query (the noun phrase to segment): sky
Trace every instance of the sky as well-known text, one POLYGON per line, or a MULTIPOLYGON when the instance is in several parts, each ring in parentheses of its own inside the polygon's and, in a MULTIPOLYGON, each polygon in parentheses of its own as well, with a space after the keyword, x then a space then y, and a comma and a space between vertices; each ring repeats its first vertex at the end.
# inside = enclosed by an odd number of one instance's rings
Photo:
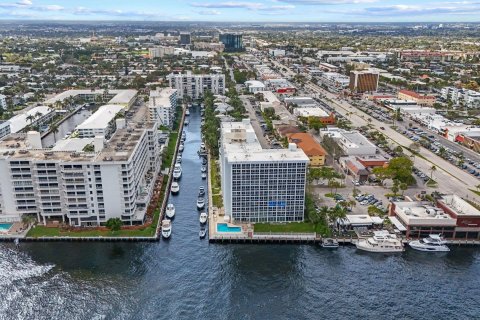
POLYGON ((237 0, 209 0, 205 1, 197 0, 0 0, 0 19, 83 20, 129 20, 176 21, 279 22, 480 22, 480 0, 455 1, 425 0, 237 0))

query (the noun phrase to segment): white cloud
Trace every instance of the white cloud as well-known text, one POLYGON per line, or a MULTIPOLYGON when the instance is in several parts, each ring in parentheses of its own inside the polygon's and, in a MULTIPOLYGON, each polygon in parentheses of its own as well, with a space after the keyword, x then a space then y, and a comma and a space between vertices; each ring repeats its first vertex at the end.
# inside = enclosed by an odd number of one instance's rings
POLYGON ((198 14, 203 15, 220 15, 221 13, 220 11, 213 9, 211 10, 202 10, 197 12, 198 14))

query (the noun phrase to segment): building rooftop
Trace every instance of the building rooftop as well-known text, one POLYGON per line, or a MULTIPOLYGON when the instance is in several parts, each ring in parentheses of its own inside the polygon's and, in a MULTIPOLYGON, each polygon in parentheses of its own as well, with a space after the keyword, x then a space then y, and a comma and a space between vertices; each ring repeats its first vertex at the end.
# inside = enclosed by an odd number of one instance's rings
POLYGON ((79 125, 78 125, 76 129, 103 129, 107 127, 111 120, 113 120, 118 113, 124 109, 121 105, 106 105, 105 106, 101 106, 98 110, 83 122, 79 125))
POLYGON ((439 203, 443 203, 446 207, 453 211, 454 214, 458 216, 480 216, 480 211, 466 201, 460 197, 456 195, 445 195, 439 201, 439 203))
POLYGON ((82 152, 85 147, 86 146, 94 142, 94 138, 72 138, 68 139, 62 139, 56 142, 55 146, 52 149, 52 151, 63 151, 82 152))
MULTIPOLYGON (((45 105, 52 105, 59 101, 63 101, 68 98, 73 98, 79 95, 101 95, 105 94, 105 90, 95 90, 87 89, 85 90, 71 90, 65 91, 59 94, 52 98, 45 101, 45 105)), ((132 98, 136 96, 138 92, 137 90, 129 89, 121 89, 117 90, 108 90, 108 94, 115 95, 109 102, 109 104, 128 104, 132 98)))
POLYGON ((43 116, 49 113, 55 111, 49 107, 45 106, 40 106, 31 109, 25 113, 19 114, 9 119, 10 123, 10 129, 12 133, 16 133, 20 131, 25 128, 25 127, 31 123, 27 118, 31 115, 31 116, 36 117, 36 114, 39 113, 43 116))
POLYGON ((323 109, 319 107, 302 107, 298 108, 295 108, 294 112, 297 116, 304 117, 317 117, 324 118, 329 117, 330 114, 328 113, 323 109))
POLYGON ((405 201, 401 202, 394 202, 395 210, 397 217, 409 226, 422 225, 452 226, 456 226, 456 220, 457 219, 453 218, 441 209, 421 202, 410 202, 405 201))
POLYGON ((289 135, 288 134, 289 141, 296 144, 299 148, 303 150, 307 156, 324 156, 328 154, 323 147, 308 133, 294 133, 289 135))
POLYGON ((407 90, 401 90, 400 89, 399 94, 404 94, 412 97, 418 99, 435 99, 435 97, 433 96, 424 95, 417 93, 413 91, 407 90))
POLYGON ((291 144, 288 149, 263 149, 259 142, 249 119, 245 119, 241 122, 223 122, 221 128, 222 132, 221 145, 225 153, 225 157, 232 162, 261 162, 284 161, 300 161, 309 162, 309 159, 301 149, 297 148, 295 144, 291 144))
POLYGON ((350 148, 356 148, 364 146, 372 147, 376 148, 377 147, 358 131, 340 131, 341 139, 345 139, 346 145, 350 148))

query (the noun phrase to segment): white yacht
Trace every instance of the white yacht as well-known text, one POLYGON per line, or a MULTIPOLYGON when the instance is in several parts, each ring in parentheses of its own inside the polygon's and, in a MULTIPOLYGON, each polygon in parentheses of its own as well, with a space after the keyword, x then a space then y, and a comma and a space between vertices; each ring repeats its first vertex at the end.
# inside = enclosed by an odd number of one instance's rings
POLYGON ((179 146, 179 152, 183 152, 184 148, 184 144, 182 142, 179 146))
POLYGON ((175 215, 175 209, 174 205, 170 203, 170 204, 167 205, 166 210, 166 216, 170 219, 172 219, 175 215))
POLYGON ((199 236, 201 239, 205 238, 206 234, 206 228, 203 226, 202 226, 199 232, 199 236))
POLYGON ((205 173, 207 170, 206 166, 204 165, 202 165, 201 170, 202 173, 205 173))
POLYGON ((185 120, 184 123, 185 126, 188 126, 189 125, 189 121, 187 120, 185 120))
POLYGON ((413 249, 421 251, 434 252, 448 252, 451 250, 446 245, 446 241, 441 235, 437 234, 431 234, 426 238, 419 240, 414 240, 409 242, 409 246, 413 249))
POLYGON ((172 182, 171 188, 171 192, 172 194, 176 194, 180 191, 180 187, 178 183, 179 182, 172 182))
POLYGON ((199 220, 201 224, 205 224, 207 221, 208 217, 206 213, 204 212, 203 211, 200 215, 199 220))
POLYGON ((181 155, 177 155, 176 162, 177 163, 181 163, 182 161, 182 156, 181 155))
POLYGON ((181 140, 182 142, 186 140, 186 132, 184 131, 182 131, 181 140))
POLYGON ((198 197, 197 200, 197 209, 200 210, 204 209, 205 205, 205 199, 202 197, 198 197))
POLYGON ((204 171, 201 175, 202 179, 206 179, 207 177, 207 173, 205 172, 204 171))
POLYGON ((372 252, 382 253, 386 253, 403 252, 404 248, 403 244, 394 234, 390 234, 386 229, 381 231, 375 231, 374 236, 366 239, 360 239, 356 245, 357 249, 372 252))
POLYGON ((197 196, 202 197, 205 195, 205 188, 204 186, 200 186, 199 189, 199 195, 197 196))
POLYGON ((181 165, 177 163, 178 164, 175 164, 173 172, 173 178, 176 179, 180 179, 180 178, 182 174, 182 170, 181 165))
POLYGON ((162 230, 161 228, 162 236, 163 238, 167 239, 170 237, 172 232, 172 228, 171 221, 167 219, 166 219, 162 221, 162 230))
POLYGON ((186 116, 189 116, 190 115, 190 111, 187 109, 185 113, 186 116))

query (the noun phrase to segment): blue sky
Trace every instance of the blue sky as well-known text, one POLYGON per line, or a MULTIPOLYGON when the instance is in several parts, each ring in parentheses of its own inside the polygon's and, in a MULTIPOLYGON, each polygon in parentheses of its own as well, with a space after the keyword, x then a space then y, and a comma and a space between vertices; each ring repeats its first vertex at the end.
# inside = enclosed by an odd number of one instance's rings
POLYGON ((152 20, 175 21, 250 21, 337 22, 413 22, 417 21, 462 22, 480 22, 480 0, 455 1, 425 0, 237 0, 209 0, 205 1, 197 0, 51 0, 0 0, 0 19, 44 19, 67 20, 152 20))

